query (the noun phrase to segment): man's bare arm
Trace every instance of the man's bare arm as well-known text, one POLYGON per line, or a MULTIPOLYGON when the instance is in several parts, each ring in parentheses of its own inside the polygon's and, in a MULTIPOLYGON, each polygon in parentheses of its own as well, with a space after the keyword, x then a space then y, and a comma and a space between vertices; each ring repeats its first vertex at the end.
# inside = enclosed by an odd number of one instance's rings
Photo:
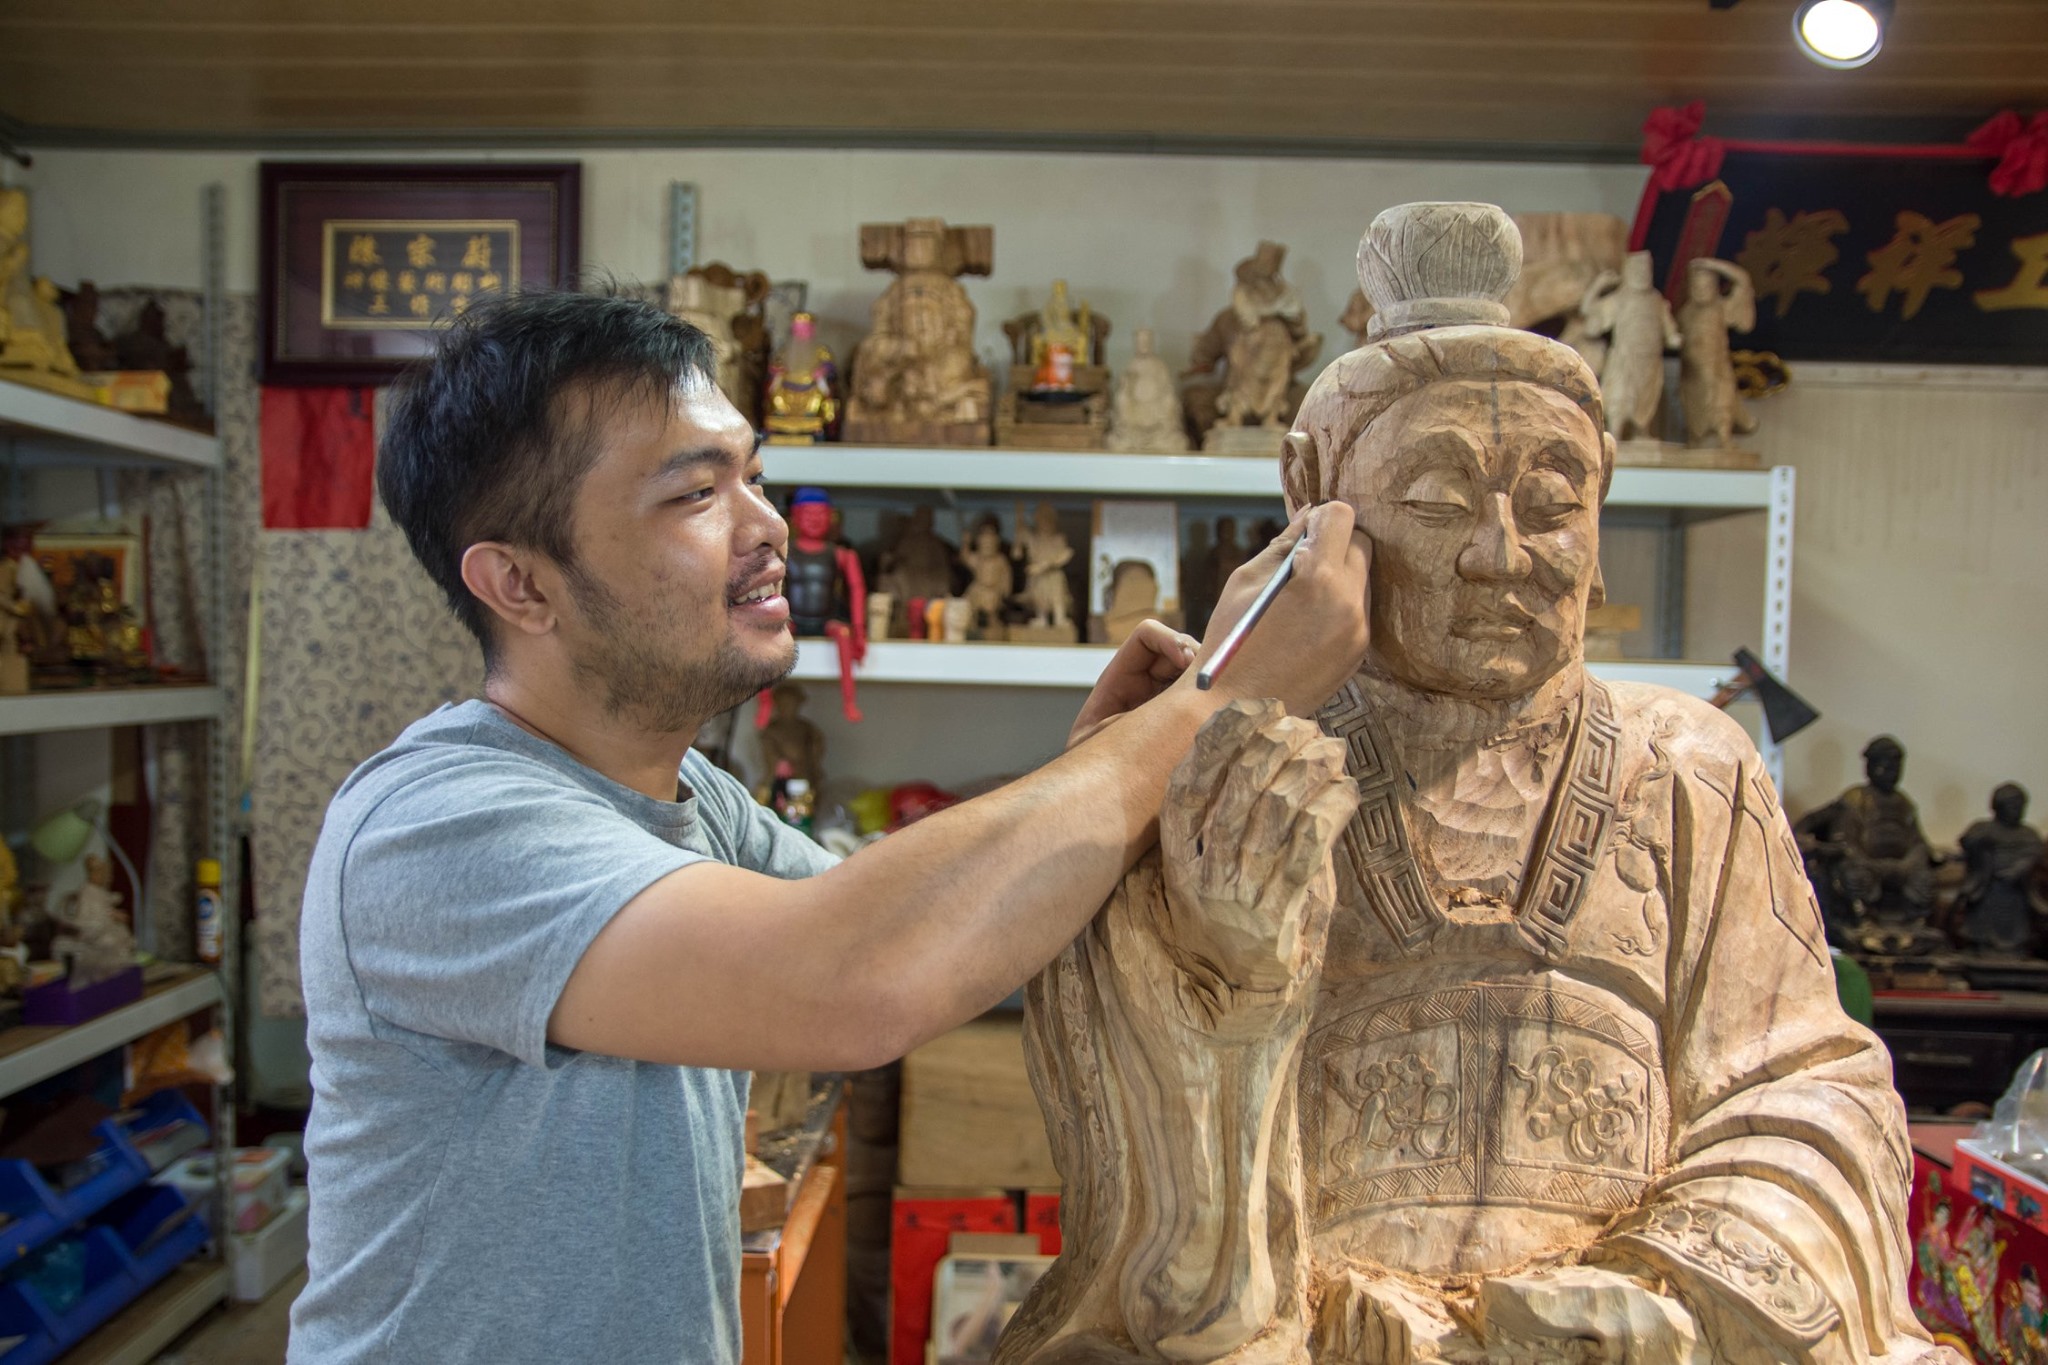
MULTIPOLYGON (((1238 696, 1276 696, 1298 713, 1316 706, 1350 675, 1365 647, 1366 551, 1352 531, 1349 507, 1320 508, 1292 583, 1215 689, 1199 693, 1189 675, 1035 773, 897 833, 816 878, 785 881, 718 864, 697 864, 664 878, 625 906, 588 949, 553 1011, 550 1040, 580 1050, 666 1063, 765 1069, 860 1069, 886 1061, 990 1007, 1045 964, 1084 927, 1130 864, 1151 844, 1168 777, 1208 715, 1238 696)), ((1291 538, 1284 538, 1232 579, 1236 609, 1271 571, 1291 538)), ((1218 639, 1235 613, 1219 612, 1218 639)))

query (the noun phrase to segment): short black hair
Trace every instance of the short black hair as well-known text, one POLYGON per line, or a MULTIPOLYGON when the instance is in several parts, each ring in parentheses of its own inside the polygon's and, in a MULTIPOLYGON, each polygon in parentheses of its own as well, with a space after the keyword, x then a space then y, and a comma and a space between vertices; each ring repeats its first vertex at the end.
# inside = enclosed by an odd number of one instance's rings
POLYGON ((482 541, 500 541, 539 551, 572 572, 577 567, 570 525, 575 493, 595 459, 604 415, 629 402, 666 397, 679 385, 716 381, 715 355, 704 333, 649 303, 608 294, 530 291, 480 301, 448 326, 434 352, 400 376, 391 398, 377 462, 377 486, 384 504, 462 624, 478 639, 488 667, 495 656, 489 613, 462 581, 461 561, 468 547, 482 541), (563 401, 574 390, 588 397, 587 405, 572 408, 563 401))

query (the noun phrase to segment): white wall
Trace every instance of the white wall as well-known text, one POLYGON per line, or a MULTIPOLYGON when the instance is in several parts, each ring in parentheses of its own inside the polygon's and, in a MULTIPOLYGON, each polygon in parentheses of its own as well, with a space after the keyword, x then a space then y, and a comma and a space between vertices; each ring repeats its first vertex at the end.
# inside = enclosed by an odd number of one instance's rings
MULTIPOLYGON (((2048 370, 1949 370, 1795 364, 1791 390, 1757 405, 1765 457, 1798 469, 1789 680, 1824 716, 1786 748, 1786 803, 1796 814, 1861 781, 1860 750, 1877 733, 1896 734, 1908 751, 1903 787, 1917 801, 1929 838, 1946 843, 1987 812, 1991 789, 2015 779, 2033 794, 2032 823, 2048 818, 2048 532, 2048 370)), ((1755 639, 1764 529, 1760 517, 1718 521, 1692 532, 1688 652, 1714 658, 1755 639)))

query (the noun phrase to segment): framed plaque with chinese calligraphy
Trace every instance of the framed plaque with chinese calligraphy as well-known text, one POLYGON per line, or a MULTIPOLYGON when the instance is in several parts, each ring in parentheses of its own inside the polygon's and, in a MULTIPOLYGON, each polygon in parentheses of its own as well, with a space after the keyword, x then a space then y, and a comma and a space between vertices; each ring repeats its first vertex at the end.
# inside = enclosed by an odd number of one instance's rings
POLYGON ((1747 142, 1703 136, 1699 105, 1652 114, 1642 158, 1654 168, 1635 226, 1633 248, 1652 251, 1657 279, 1675 303, 1681 302, 1688 261, 1718 255, 1742 267, 1754 281, 1757 306, 1755 325, 1737 344, 1792 360, 2009 365, 2048 365, 2048 160, 2035 157, 2030 135, 2015 115, 1995 117, 1963 143, 1896 146, 1747 142))
POLYGON ((431 346, 435 331, 483 296, 539 287, 571 287, 577 267, 581 169, 576 163, 508 164, 264 163, 261 167, 260 305, 263 329, 262 382, 274 384, 382 384, 431 346))

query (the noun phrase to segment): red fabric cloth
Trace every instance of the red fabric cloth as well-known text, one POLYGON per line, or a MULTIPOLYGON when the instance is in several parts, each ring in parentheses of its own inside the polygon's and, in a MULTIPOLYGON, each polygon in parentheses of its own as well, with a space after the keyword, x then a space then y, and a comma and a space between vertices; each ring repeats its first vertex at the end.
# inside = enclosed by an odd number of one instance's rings
POLYGON ((1998 114, 1975 130, 1966 141, 1971 149, 1999 159, 1990 176, 1990 186, 1994 194, 2006 197, 2018 197, 2048 189, 2048 110, 2035 114, 2031 120, 2025 120, 2016 112, 2009 110, 1998 114))
POLYGON ((1645 119, 1641 162, 1652 167, 1652 183, 1661 191, 1677 191, 1706 183, 1719 172, 1727 148, 1722 139, 1697 136, 1704 119, 1704 101, 1695 101, 1681 107, 1658 107, 1645 119))
POLYGON ((260 429, 263 528, 273 530, 316 529, 365 529, 369 524, 374 493, 375 441, 372 388, 273 387, 262 389, 260 429))

